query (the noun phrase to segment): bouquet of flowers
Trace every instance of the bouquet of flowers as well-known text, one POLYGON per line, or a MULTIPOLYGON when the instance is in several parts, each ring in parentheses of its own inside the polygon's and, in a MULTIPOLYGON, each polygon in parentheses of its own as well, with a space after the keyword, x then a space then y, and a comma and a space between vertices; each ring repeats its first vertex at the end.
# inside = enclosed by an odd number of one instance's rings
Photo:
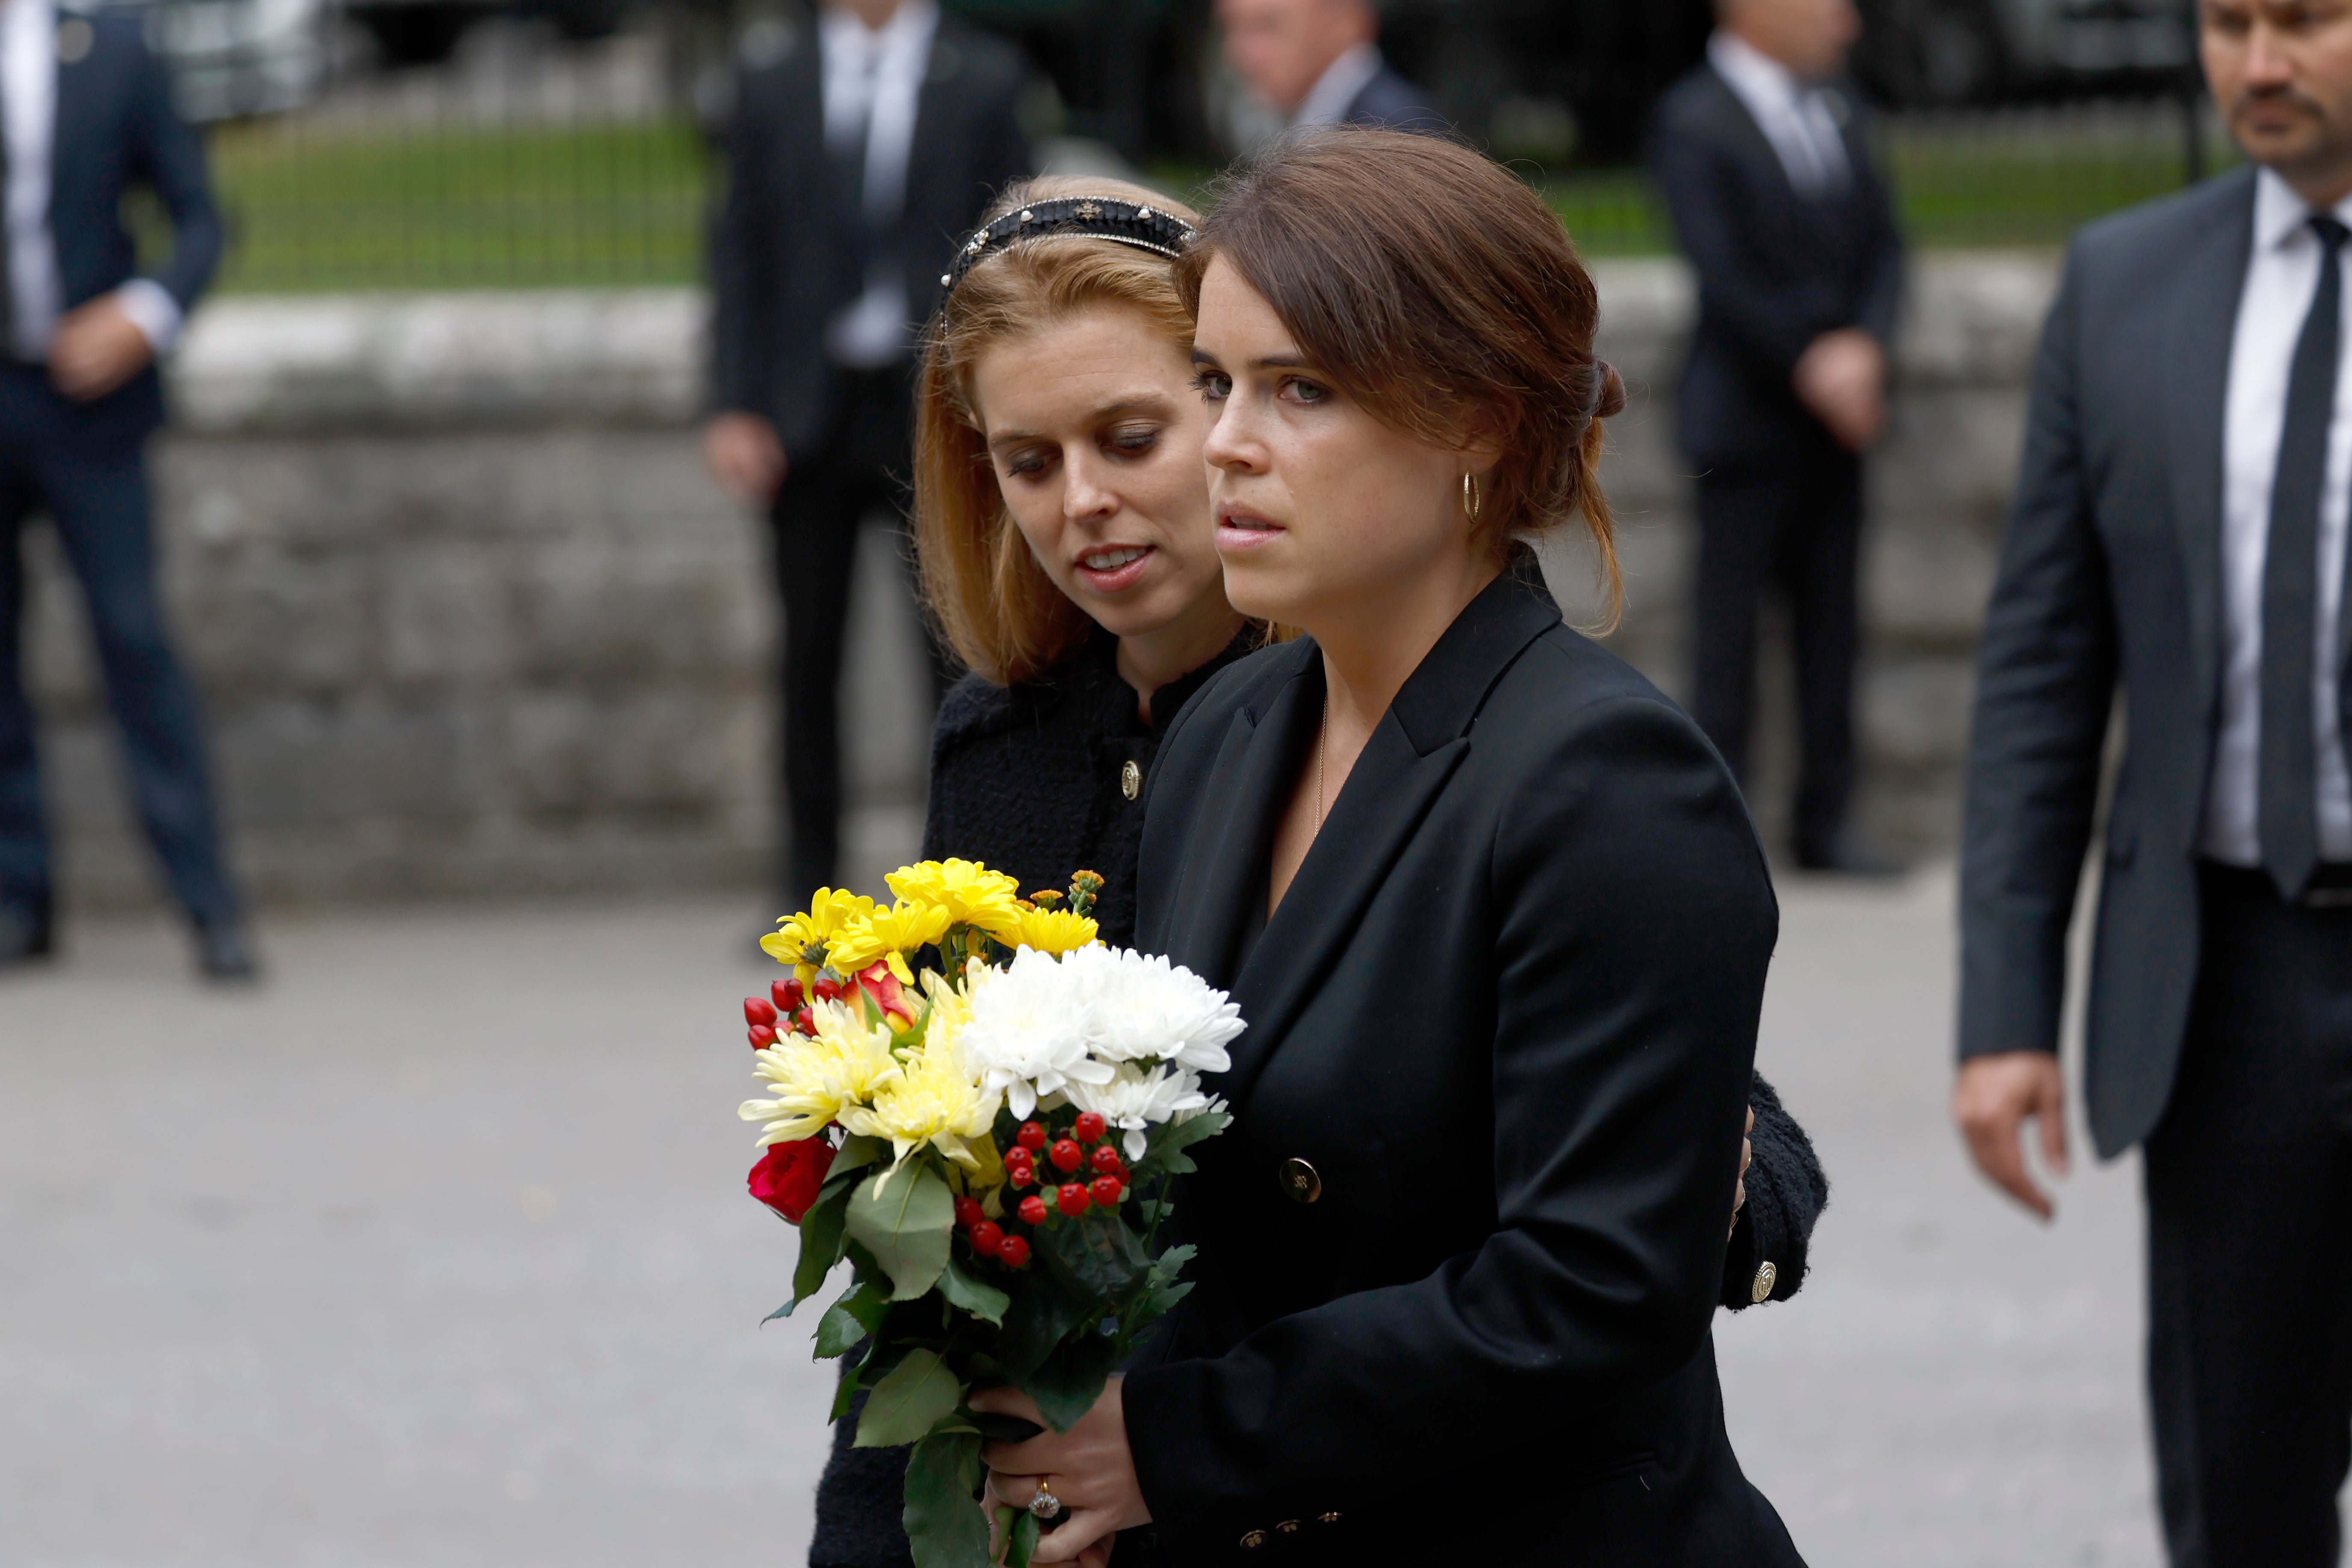
MULTIPOLYGON (((764 1125, 750 1191, 801 1231, 793 1299, 770 1318, 792 1314, 846 1257, 853 1279, 816 1323, 817 1356, 866 1352, 840 1385, 834 1418, 867 1390, 855 1440, 862 1447, 912 1444, 903 1520, 919 1568, 977 1568, 989 1561, 989 1523, 976 1505, 985 1419, 966 1406, 972 1387, 1012 1384, 1026 1392, 1056 1431, 1082 1417, 1143 1332, 1191 1289, 1178 1276, 1192 1249, 1154 1250, 1171 1177, 1193 1169, 1186 1149, 1227 1125, 1223 1105, 1203 1093, 1200 1075, 1228 1067, 1226 1047, 1245 1026, 1224 994, 1168 961, 1102 945, 1090 912, 1102 880, 1080 870, 1067 891, 1020 898, 1014 879, 965 860, 910 865, 889 876, 891 905, 826 889, 761 944, 793 973, 744 1005, 758 1071, 774 1097, 744 1101, 739 1114, 764 1125)), ((1039 1521, 1005 1511, 1006 1562, 1025 1565, 1039 1521)))

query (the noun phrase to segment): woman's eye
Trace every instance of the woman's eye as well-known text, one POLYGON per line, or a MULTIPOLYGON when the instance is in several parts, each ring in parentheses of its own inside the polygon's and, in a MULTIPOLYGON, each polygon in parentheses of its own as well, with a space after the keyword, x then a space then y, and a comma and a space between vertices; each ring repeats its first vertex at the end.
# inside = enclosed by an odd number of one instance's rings
POLYGON ((1327 389, 1315 383, 1293 377, 1286 384, 1286 389, 1300 403, 1312 405, 1326 400, 1329 395, 1327 389))
POLYGON ((1006 459, 1005 469, 1009 476, 1032 477, 1041 472, 1046 465, 1043 454, 1033 452, 1017 453, 1006 459))
POLYGON ((1203 369, 1195 374, 1193 384, 1208 402, 1220 402, 1230 395, 1232 384, 1230 377, 1221 371, 1203 369))
POLYGON ((1135 454, 1149 450, 1156 445, 1159 437, 1158 426, 1136 426, 1116 430, 1110 433, 1108 445, 1119 453, 1135 454))

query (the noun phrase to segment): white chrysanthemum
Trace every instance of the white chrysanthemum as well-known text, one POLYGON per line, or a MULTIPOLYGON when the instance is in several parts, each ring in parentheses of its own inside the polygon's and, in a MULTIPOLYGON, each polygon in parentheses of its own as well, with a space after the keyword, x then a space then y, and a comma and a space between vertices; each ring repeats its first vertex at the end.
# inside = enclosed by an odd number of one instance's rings
POLYGON ((1069 1090, 1075 1084, 1108 1082, 1113 1068, 1088 1055, 1090 1001, 1087 972, 1067 969, 1048 953, 1024 948, 1003 971, 977 973, 969 991, 970 1012, 961 1040, 971 1062, 981 1070, 982 1089, 1003 1092, 1015 1115, 1027 1120, 1042 1098, 1069 1090))
POLYGON ((1193 1073, 1221 1072, 1231 1068, 1226 1047, 1245 1027, 1237 1005, 1185 968, 1171 964, 1167 958, 1121 950, 1095 949, 1069 955, 1065 966, 1084 963, 1092 1004, 1089 1045, 1096 1058, 1115 1062, 1171 1061, 1193 1073))
POLYGON ((1147 1149, 1146 1129, 1210 1107, 1209 1099, 1202 1090, 1197 1074, 1168 1064, 1147 1068, 1130 1062, 1121 1064, 1107 1083, 1073 1082, 1066 1092, 1073 1104, 1103 1116, 1108 1124, 1123 1130, 1125 1152, 1130 1161, 1141 1159, 1147 1149))

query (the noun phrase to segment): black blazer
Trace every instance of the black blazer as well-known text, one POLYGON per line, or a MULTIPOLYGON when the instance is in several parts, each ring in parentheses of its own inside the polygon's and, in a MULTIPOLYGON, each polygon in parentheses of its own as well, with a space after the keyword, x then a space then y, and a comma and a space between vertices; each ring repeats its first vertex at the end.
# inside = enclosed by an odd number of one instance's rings
MULTIPOLYGON (((803 29, 779 57, 743 70, 724 144, 729 174, 709 244, 714 308, 712 354, 714 407, 765 415, 796 459, 824 439, 835 399, 834 371, 824 353, 825 328, 865 286, 857 262, 859 221, 825 149, 822 109, 822 49, 813 29, 803 29)), ((1014 115, 1024 70, 1019 53, 1001 41, 943 14, 919 103, 898 240, 907 247, 908 305, 914 323, 928 320, 941 295, 937 281, 961 239, 999 189, 1032 172, 1030 149, 1014 115)))
POLYGON ((1247 945, 1266 893, 1271 832, 1318 732, 1323 668, 1311 640, 1255 654, 1211 682, 1165 739, 1147 795, 1138 940, 1232 991, 1249 1026, 1213 1085, 1237 1114, 1178 1196, 1177 1228, 1202 1249, 1159 1363, 1132 1370, 1124 1391, 1129 1436, 1161 1542, 1176 1562, 1790 1564, 1800 1561, 1773 1510, 1743 1479, 1725 1435, 1709 1336, 1776 910, 1764 860, 1732 779, 1696 724, 1628 667, 1569 628, 1525 561, 1468 605, 1403 687, 1365 748, 1279 910, 1247 945))
POLYGON ((1649 164, 1679 239, 1697 276, 1700 307, 1679 396, 1680 437, 1685 453, 1704 465, 1770 458, 1801 439, 1825 439, 1824 427, 1797 398, 1790 384, 1796 362, 1814 338, 1828 331, 1856 326, 1890 343, 1897 320, 1902 276, 1902 245, 1888 191, 1875 170, 1859 109, 1850 93, 1832 95, 1845 109, 1843 140, 1853 178, 1843 192, 1811 200, 1800 195, 1753 116, 1712 66, 1701 65, 1662 99, 1650 131, 1649 164))
MULTIPOLYGON (((2039 351, 2012 520, 1982 640, 1961 869, 1960 1055, 2057 1047, 2066 967, 2066 935, 2099 795, 2102 753, 2118 681, 2124 689, 2128 740, 2109 816, 2089 997, 2085 1079, 2090 1127, 2101 1153, 2114 1155, 2153 1131, 2168 1104, 2200 953, 2195 857, 2218 719, 2222 636, 2221 571, 2224 398, 2237 310, 2252 243, 2254 175, 2241 170, 2088 226, 2074 241, 2039 351)), ((2352 668, 2352 620, 2347 620, 2343 668, 2352 668)))
MULTIPOLYGON (((90 46, 75 59, 58 58, 50 218, 65 309, 72 310, 121 286, 138 273, 135 243, 121 219, 123 198, 133 186, 152 189, 172 222, 174 246, 154 278, 185 311, 193 308, 218 266, 224 237, 200 142, 173 110, 167 72, 145 45, 139 22, 131 16, 103 12, 93 15, 66 13, 60 26, 88 26, 90 46)), ((152 366, 89 410, 92 417, 143 436, 163 417, 159 377, 152 366)))

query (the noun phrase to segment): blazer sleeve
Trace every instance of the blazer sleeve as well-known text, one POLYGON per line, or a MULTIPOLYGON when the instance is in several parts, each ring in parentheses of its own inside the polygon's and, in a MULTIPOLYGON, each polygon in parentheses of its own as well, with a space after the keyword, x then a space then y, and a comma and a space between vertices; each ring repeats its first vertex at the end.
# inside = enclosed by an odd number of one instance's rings
POLYGON ((1874 157, 1866 134, 1853 138, 1863 154, 1857 164, 1869 182, 1871 201, 1871 258, 1854 323, 1891 349, 1899 322, 1906 266, 1905 246, 1895 205, 1895 195, 1883 164, 1874 157))
POLYGON ((1709 323, 1719 328, 1746 357, 1778 380, 1787 380, 1805 349, 1822 331, 1839 324, 1827 280, 1774 283, 1751 262, 1742 219, 1755 179, 1694 111, 1670 103, 1653 130, 1650 168, 1676 236, 1696 273, 1709 323))
POLYGON ((757 74, 746 72, 739 86, 736 109, 721 138, 726 183, 713 216, 709 249, 712 305, 709 403, 714 411, 755 413, 771 418, 777 368, 772 360, 774 297, 781 270, 772 175, 764 154, 771 139, 763 112, 767 83, 757 74))
POLYGON ((1828 1182, 1808 1135, 1783 1106, 1772 1086, 1759 1074, 1752 1080, 1749 1101, 1758 1117, 1751 1141, 1754 1160, 1746 1178, 1747 1202, 1739 1213, 1727 1253, 1720 1304, 1736 1312, 1758 1304, 1753 1290, 1761 1264, 1770 1261, 1776 1275, 1767 1300, 1787 1300, 1799 1291, 1808 1270, 1810 1237, 1828 1198, 1828 1182))
POLYGON ((173 226, 173 249, 154 279, 186 314, 214 279, 224 247, 224 226, 213 193, 203 144, 173 108, 168 70, 141 39, 133 39, 138 52, 132 100, 135 106, 135 167, 152 186, 173 226))
POLYGON ((2101 760, 2118 671, 2118 651, 2106 557, 2093 517, 2080 418, 2079 318, 2084 288, 2076 248, 2045 327, 2036 363, 2016 500, 1983 634, 1967 785, 1960 888, 1962 954, 1958 1048, 1961 1058, 2017 1048, 2056 1051, 2065 979, 2066 939, 2099 788, 2101 760))
POLYGON ((1167 1531, 1211 1541, 1225 1520, 1286 1518, 1394 1481, 1400 1455, 1442 1448, 1451 1468, 1512 1452, 1688 1363, 1706 1337, 1718 1293, 1760 1002, 1778 920, 1761 856, 1730 780, 1687 717, 1646 695, 1591 702, 1554 737, 1527 745, 1521 783, 1503 804, 1490 852, 1491 923, 1472 933, 1432 933, 1432 952, 1491 951, 1498 969, 1494 1018, 1454 1047, 1491 1053, 1495 1218, 1485 1240, 1420 1280, 1355 1293, 1265 1324, 1222 1355, 1172 1361, 1129 1374, 1123 1404, 1143 1493, 1167 1531), (1303 1414, 1316 1440, 1298 1440, 1303 1414))

